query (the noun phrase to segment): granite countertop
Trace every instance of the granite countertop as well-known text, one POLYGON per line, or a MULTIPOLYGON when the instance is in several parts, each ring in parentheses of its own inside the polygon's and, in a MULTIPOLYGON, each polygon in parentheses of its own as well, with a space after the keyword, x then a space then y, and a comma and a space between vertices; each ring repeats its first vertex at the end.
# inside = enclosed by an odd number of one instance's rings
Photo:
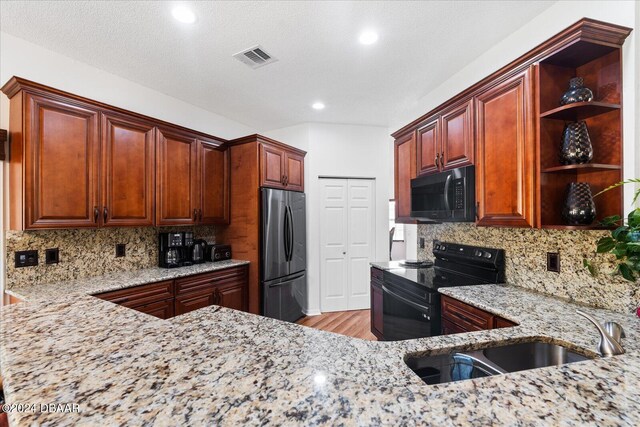
POLYGON ((9 403, 34 403, 79 404, 79 413, 10 412, 12 425, 104 425, 109 424, 206 425, 336 425, 418 425, 639 425, 640 419, 640 320, 635 317, 596 309, 585 309, 598 319, 619 321, 626 329, 625 355, 428 387, 403 362, 408 353, 436 354, 477 348, 490 343, 527 341, 533 338, 564 344, 592 356, 599 338, 595 328, 575 313, 576 305, 510 286, 484 285, 442 289, 442 292, 519 323, 517 327, 396 342, 365 341, 215 306, 207 307, 165 321, 86 295, 29 301, 0 309, 0 356, 6 396, 9 403))
POLYGON ((22 300, 35 301, 40 300, 49 301, 53 299, 63 299, 80 295, 93 295, 104 292, 168 280, 176 279, 182 277, 219 270, 241 265, 249 264, 249 261, 239 260, 228 260, 226 261, 211 262, 176 268, 163 268, 157 267, 113 273, 101 276, 87 277, 70 281, 24 286, 9 287, 5 292, 22 300))

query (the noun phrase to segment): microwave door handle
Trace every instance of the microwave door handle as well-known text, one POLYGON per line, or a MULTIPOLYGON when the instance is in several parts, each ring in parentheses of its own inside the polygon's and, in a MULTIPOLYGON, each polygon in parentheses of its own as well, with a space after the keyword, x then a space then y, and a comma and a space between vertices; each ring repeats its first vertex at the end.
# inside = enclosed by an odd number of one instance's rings
POLYGON ((449 190, 451 179, 451 174, 448 174, 446 178, 446 179, 444 187, 444 197, 445 207, 447 211, 450 211, 449 196, 449 190))

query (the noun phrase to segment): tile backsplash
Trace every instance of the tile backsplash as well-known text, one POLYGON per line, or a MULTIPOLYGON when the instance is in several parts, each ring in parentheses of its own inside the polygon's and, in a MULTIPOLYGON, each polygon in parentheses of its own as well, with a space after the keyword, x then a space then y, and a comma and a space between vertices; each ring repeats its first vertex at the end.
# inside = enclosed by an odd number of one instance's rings
POLYGON ((422 224, 418 226, 418 239, 425 238, 425 249, 418 248, 418 259, 432 259, 432 241, 436 239, 456 243, 506 249, 506 277, 507 283, 594 306, 627 313, 632 312, 640 305, 640 282, 631 283, 618 276, 608 274, 615 269, 612 256, 595 253, 595 241, 601 236, 606 235, 607 231, 575 231, 501 228, 491 227, 477 227, 473 224, 450 223, 448 224, 422 224), (546 252, 559 252, 561 268, 560 273, 550 272, 546 269, 546 252), (600 274, 593 278, 583 266, 583 258, 596 261, 600 266, 600 274))
POLYGON ((12 286, 55 282, 86 277, 103 275, 110 272, 139 269, 158 266, 158 233, 166 231, 193 231, 195 236, 215 243, 215 227, 199 226, 196 227, 161 227, 78 229, 26 231, 6 231, 6 286, 9 290, 12 286), (15 251, 39 250, 39 266, 15 268, 15 251), (45 264, 45 249, 59 248, 60 263, 49 265, 45 264), (126 244, 126 257, 115 258, 115 245, 121 243, 126 244))

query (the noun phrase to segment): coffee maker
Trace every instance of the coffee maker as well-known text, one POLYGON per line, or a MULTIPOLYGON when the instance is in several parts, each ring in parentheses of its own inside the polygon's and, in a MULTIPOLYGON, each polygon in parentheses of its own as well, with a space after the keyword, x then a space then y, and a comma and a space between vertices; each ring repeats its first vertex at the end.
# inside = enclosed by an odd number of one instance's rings
MULTIPOLYGON (((177 232, 171 232, 167 233, 159 233, 159 266, 165 268, 172 268, 179 267, 184 265, 186 251, 185 250, 185 233, 177 232)), ((191 242, 194 240, 191 232, 191 242)))

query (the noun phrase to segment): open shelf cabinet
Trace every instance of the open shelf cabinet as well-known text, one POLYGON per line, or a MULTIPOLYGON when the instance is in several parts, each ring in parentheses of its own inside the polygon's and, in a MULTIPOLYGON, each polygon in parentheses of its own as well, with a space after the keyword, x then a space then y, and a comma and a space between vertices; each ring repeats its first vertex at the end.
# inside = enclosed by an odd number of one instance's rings
POLYGON ((590 226, 566 226, 561 214, 566 196, 567 185, 572 182, 589 182, 593 195, 622 179, 622 74, 620 46, 588 41, 579 40, 551 53, 539 62, 537 69, 537 103, 540 114, 538 119, 539 167, 539 223, 542 228, 565 229, 600 229, 599 220, 611 215, 622 215, 622 189, 611 190, 595 198, 597 218, 590 226), (591 163, 575 165, 564 165, 559 161, 563 129, 569 121, 586 121, 594 153, 591 163), (594 99, 590 102, 582 102, 560 106, 560 99, 568 89, 569 80, 574 77, 583 77, 585 86, 593 91, 594 99))

